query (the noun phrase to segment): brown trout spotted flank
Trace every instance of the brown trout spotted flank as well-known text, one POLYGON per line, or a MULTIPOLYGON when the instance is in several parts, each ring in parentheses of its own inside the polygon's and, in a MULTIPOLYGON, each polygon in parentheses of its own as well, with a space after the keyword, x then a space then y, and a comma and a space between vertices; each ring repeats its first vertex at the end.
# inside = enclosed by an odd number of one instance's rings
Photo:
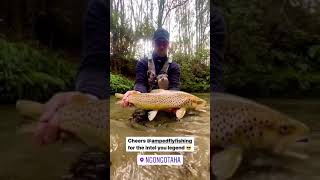
MULTIPOLYGON (((161 110, 177 109, 176 114, 177 119, 182 119, 185 114, 187 109, 192 109, 203 112, 207 112, 204 109, 206 105, 206 101, 198 97, 188 93, 180 91, 170 90, 157 89, 147 93, 135 93, 129 96, 128 98, 129 103, 133 104, 135 107, 146 110, 152 110, 148 114, 148 118, 150 121, 154 119, 158 111, 161 110)), ((123 94, 116 93, 115 96, 118 98, 122 98, 123 94)))
POLYGON ((277 154, 294 156, 300 158, 306 158, 306 155, 292 151, 291 146, 306 140, 310 129, 304 124, 268 107, 247 99, 232 95, 220 93, 213 93, 213 102, 211 114, 211 144, 213 153, 217 149, 223 149, 222 151, 215 153, 212 158, 212 172, 220 179, 228 179, 234 174, 242 159, 242 153, 254 150, 262 150, 277 154))
MULTIPOLYGON (((85 95, 75 95, 70 103, 60 108, 55 114, 58 121, 59 128, 63 131, 69 132, 74 135, 88 145, 91 146, 97 147, 103 150, 106 150, 109 144, 108 135, 107 136, 108 121, 109 113, 108 115, 109 100, 93 100, 89 98, 85 95)), ((24 100, 19 100, 16 104, 16 108, 22 115, 37 119, 36 117, 41 115, 43 111, 43 104, 36 102, 24 100)))

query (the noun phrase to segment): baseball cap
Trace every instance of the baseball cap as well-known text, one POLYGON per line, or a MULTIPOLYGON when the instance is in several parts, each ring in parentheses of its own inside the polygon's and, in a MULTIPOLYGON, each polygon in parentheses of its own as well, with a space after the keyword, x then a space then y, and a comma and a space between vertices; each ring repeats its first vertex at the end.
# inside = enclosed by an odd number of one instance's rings
POLYGON ((164 40, 169 41, 170 35, 168 31, 162 28, 158 28, 154 33, 153 38, 154 41, 161 39, 166 39, 164 40))

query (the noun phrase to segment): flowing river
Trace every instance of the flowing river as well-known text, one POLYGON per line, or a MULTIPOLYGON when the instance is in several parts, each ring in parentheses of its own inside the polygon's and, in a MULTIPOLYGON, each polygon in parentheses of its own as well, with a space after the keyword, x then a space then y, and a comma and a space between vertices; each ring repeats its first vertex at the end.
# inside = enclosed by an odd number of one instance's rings
MULTIPOLYGON (((124 109, 118 105, 115 104, 116 100, 113 96, 110 100, 111 160, 111 168, 110 170, 112 179, 182 179, 209 179, 210 172, 209 163, 210 152, 209 135, 209 113, 196 113, 187 115, 179 122, 160 115, 158 121, 152 121, 145 126, 130 123, 129 119, 134 110, 129 108, 124 109), (191 136, 195 137, 195 151, 192 153, 143 153, 146 154, 180 154, 184 155, 184 166, 137 166, 136 161, 137 152, 126 152, 125 147, 125 136, 191 136)), ((71 141, 63 143, 58 143, 43 147, 36 146, 32 141, 32 134, 19 132, 22 122, 25 123, 19 115, 13 105, 0 106, 0 113, 1 117, 0 126, 0 140, 1 144, 0 165, 0 179, 12 179, 16 180, 35 179, 43 179, 52 180, 61 179, 62 175, 66 174, 70 166, 79 155, 88 148, 80 142, 71 141)), ((302 160, 273 156, 269 156, 263 155, 248 164, 242 165, 241 170, 236 173, 232 180, 281 180, 285 179, 296 180, 304 179, 313 180, 319 179, 320 175, 320 99, 275 99, 265 98, 263 99, 255 99, 259 102, 270 106, 298 120, 303 122, 311 128, 310 140, 305 151, 311 157, 306 160, 302 160)), ((210 95, 208 94, 195 94, 209 102, 210 95)))

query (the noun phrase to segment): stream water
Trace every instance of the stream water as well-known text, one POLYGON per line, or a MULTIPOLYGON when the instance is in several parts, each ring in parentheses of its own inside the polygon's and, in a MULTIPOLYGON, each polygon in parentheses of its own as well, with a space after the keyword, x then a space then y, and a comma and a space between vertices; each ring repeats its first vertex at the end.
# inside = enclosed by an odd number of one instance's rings
MULTIPOLYGON (((111 179, 118 179, 209 179, 209 157, 210 153, 209 146, 209 113, 203 113, 187 115, 183 120, 179 122, 169 119, 165 116, 161 117, 160 115, 158 121, 153 121, 148 124, 148 128, 128 122, 134 109, 124 109, 115 104, 115 99, 113 96, 110 101, 111 159, 111 179), (184 156, 184 165, 171 167, 167 166, 137 166, 136 161, 136 157, 137 153, 129 152, 125 152, 125 136, 195 136, 195 152, 191 153, 182 153, 184 156)), ((0 140, 1 144, 0 165, 0 179, 12 179, 16 180, 35 179, 41 179, 54 180, 58 179, 67 172, 71 163, 87 148, 83 143, 71 141, 64 144, 58 143, 43 147, 36 146, 32 141, 32 134, 28 133, 19 133, 18 129, 21 127, 22 119, 16 111, 14 106, 8 105, 4 106, 0 106, 0 140)), ((311 128, 310 142, 306 148, 306 153, 311 157, 306 160, 300 160, 281 157, 264 156, 260 157, 250 164, 244 166, 232 179, 237 180, 281 180, 285 179, 296 180, 304 179, 313 180, 320 179, 320 99, 268 99, 256 99, 257 101, 270 106, 298 120, 303 122, 311 128)), ((209 94, 195 94, 205 99, 209 102, 209 94)), ((144 153, 147 154, 156 154, 154 153, 144 153)))

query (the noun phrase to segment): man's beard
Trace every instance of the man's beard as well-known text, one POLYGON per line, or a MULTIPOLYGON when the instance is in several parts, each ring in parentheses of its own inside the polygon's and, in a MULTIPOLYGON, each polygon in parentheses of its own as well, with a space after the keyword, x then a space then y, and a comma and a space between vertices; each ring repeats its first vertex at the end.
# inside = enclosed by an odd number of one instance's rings
POLYGON ((162 57, 166 57, 167 56, 167 52, 159 52, 161 53, 156 52, 157 56, 162 57))

